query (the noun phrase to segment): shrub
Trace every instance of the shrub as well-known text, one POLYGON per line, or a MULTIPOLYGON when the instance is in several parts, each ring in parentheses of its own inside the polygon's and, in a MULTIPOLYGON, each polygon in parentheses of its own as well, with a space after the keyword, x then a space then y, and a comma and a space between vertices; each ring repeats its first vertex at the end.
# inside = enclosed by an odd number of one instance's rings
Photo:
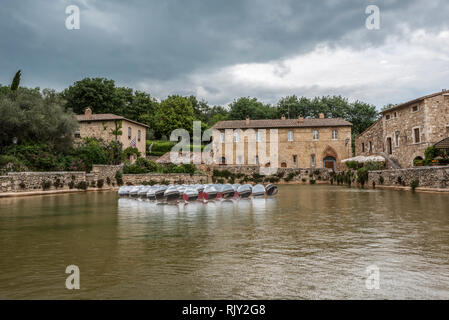
POLYGON ((413 193, 415 190, 419 185, 419 180, 414 180, 412 181, 410 186, 411 186, 413 193))
POLYGON ((106 179, 106 183, 109 185, 111 185, 111 181, 110 177, 107 177, 106 179))
POLYGON ((316 170, 312 173, 314 173, 314 175, 319 175, 320 174, 320 170, 316 170))
POLYGON ((368 180, 368 170, 364 167, 357 169, 357 182, 363 187, 368 180))
POLYGON ((285 173, 285 171, 281 171, 277 173, 277 177, 281 179, 282 178, 284 177, 285 173))
POLYGON ((55 180, 53 184, 53 185, 56 189, 60 187, 63 187, 63 185, 60 180, 59 178, 55 180))
POLYGON ((257 173, 253 173, 252 177, 252 181, 256 182, 254 183, 259 183, 263 181, 263 176, 257 173))
POLYGON ((97 186, 98 188, 102 188, 104 184, 104 180, 103 179, 99 179, 97 182, 97 186))
POLYGON ((75 186, 75 184, 73 180, 68 183, 69 189, 73 189, 75 186))
POLYGON ((348 169, 351 169, 356 170, 358 167, 358 162, 356 161, 348 161, 345 163, 348 169))
POLYGON ((384 182, 384 177, 383 176, 379 176, 379 184, 381 184, 381 186, 384 182))
POLYGON ((50 189, 51 185, 52 185, 50 181, 45 180, 43 181, 42 181, 41 185, 43 190, 47 190, 50 189))
POLYGON ((383 163, 379 162, 369 161, 365 163, 364 166, 368 171, 377 171, 382 169, 383 167, 383 163))
POLYGON ((22 180, 19 184, 19 186, 21 189, 25 189, 26 186, 24 182, 22 180))
POLYGON ((96 182, 95 181, 91 181, 90 186, 94 188, 96 187, 96 182))
POLYGON ((308 180, 305 178, 300 179, 303 181, 301 182, 306 182, 308 180))
POLYGON ((310 181, 311 186, 312 184, 313 186, 316 182, 316 180, 312 179, 310 181))
POLYGON ((149 155, 162 155, 166 153, 171 151, 171 150, 175 144, 174 142, 168 141, 151 141, 147 140, 146 143, 147 149, 149 152, 149 147, 153 142, 152 150, 151 148, 151 153, 148 152, 149 155))
POLYGON ((121 170, 118 170, 115 175, 115 179, 117 183, 118 187, 119 186, 123 185, 123 174, 121 170))
POLYGON ((296 175, 292 172, 293 173, 289 173, 288 176, 284 178, 284 181, 287 182, 291 181, 295 176, 296 175))
POLYGON ((138 157, 142 156, 141 155, 137 148, 129 147, 124 150, 123 149, 123 154, 125 158, 129 159, 131 156, 136 155, 138 157))
POLYGON ((80 181, 77 185, 76 183, 76 188, 80 190, 87 190, 88 186, 87 182, 85 181, 80 181))

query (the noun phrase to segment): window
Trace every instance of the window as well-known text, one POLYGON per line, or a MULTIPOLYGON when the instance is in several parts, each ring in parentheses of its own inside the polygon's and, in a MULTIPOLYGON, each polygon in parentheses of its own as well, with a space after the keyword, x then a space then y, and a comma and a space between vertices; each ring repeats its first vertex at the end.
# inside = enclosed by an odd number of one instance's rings
POLYGON ((128 139, 131 139, 132 131, 131 127, 128 127, 128 139))
POLYGON ((240 154, 238 157, 237 155, 237 164, 241 165, 242 163, 243 165, 243 158, 240 154))
POLYGON ((256 155, 254 159, 255 164, 258 165, 259 165, 259 157, 256 155))
POLYGON ((337 140, 338 138, 338 131, 336 130, 332 130, 332 138, 333 140, 337 140))
POLYGON ((141 141, 141 130, 138 130, 138 141, 141 141))
POLYGON ((225 157, 221 157, 220 159, 220 163, 221 165, 225 165, 226 163, 226 158, 225 157))
POLYGON ((397 131, 395 133, 395 147, 399 147, 399 143, 400 133, 401 132, 397 131))
POLYGON ((392 153, 392 139, 391 137, 387 137, 387 153, 391 155, 392 153))
POLYGON ((366 144, 362 143, 361 148, 362 148, 362 152, 365 152, 365 145, 366 144))
POLYGON ((312 154, 311 157, 311 166, 314 167, 315 167, 315 155, 312 154))
POLYGON ((74 135, 75 135, 75 138, 81 138, 80 131, 76 131, 74 135))
POLYGON ((386 120, 390 120, 390 116, 391 118, 390 114, 387 114, 386 116, 386 120))
POLYGON ((225 142, 225 134, 224 133, 220 133, 220 142, 223 142, 221 143, 225 142))
POLYGON ((394 112, 394 118, 397 118, 397 112, 394 112))
POLYGON ((238 132, 235 132, 234 135, 234 142, 239 142, 239 136, 238 132))
POLYGON ((412 112, 417 112, 419 110, 419 106, 417 105, 416 105, 412 107, 412 112))
POLYGON ((288 131, 288 141, 291 141, 289 142, 293 141, 293 131, 289 130, 291 131, 288 131))
POLYGON ((418 126, 417 128, 413 128, 414 143, 420 143, 420 130, 418 126))
POLYGON ((373 150, 373 146, 371 140, 369 143, 369 152, 372 152, 373 150))
POLYGON ((293 155, 293 163, 294 167, 297 167, 297 155, 293 155))
POLYGON ((313 138, 314 140, 318 140, 319 138, 319 134, 318 130, 314 130, 313 133, 313 138))
POLYGON ((256 142, 260 142, 261 140, 261 135, 260 131, 257 131, 256 134, 256 142))

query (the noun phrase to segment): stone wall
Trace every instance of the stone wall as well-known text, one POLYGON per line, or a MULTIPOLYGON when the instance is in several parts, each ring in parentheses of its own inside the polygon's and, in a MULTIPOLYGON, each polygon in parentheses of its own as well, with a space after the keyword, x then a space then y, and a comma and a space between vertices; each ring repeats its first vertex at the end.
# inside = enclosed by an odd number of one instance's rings
POLYGON ((123 169, 123 165, 93 165, 92 168, 91 172, 94 176, 93 180, 97 180, 97 181, 101 179, 106 183, 108 177, 110 179, 111 183, 115 183, 115 176, 116 172, 123 169))
POLYGON ((449 166, 444 166, 440 167, 423 167, 391 170, 373 171, 369 172, 368 186, 372 186, 374 181, 376 185, 391 186, 405 186, 410 187, 414 180, 418 181, 418 187, 444 189, 449 189, 449 166))
POLYGON ((165 183, 163 182, 174 184, 203 184, 208 183, 208 175, 196 174, 192 175, 188 174, 170 173, 172 174, 146 173, 148 174, 123 174, 123 183, 126 185, 139 185, 151 183, 165 183))
POLYGON ((86 172, 14 172, 0 178, 1 192, 15 192, 32 191, 43 190, 43 182, 49 182, 50 188, 48 189, 56 189, 60 190, 69 189, 69 184, 71 181, 75 184, 86 180, 86 172), (60 186, 54 187, 56 182, 60 186))
POLYGON ((272 182, 279 184, 304 184, 304 183, 308 184, 312 179, 317 183, 329 183, 333 170, 324 168, 279 168, 275 171, 273 168, 261 168, 257 166, 212 166, 208 174, 210 174, 212 180, 219 182, 223 179, 226 183, 239 183, 246 179, 249 182, 254 182, 254 174, 257 179, 257 175, 262 174, 261 181, 259 182, 266 183, 272 182), (222 176, 214 176, 214 171, 227 171, 231 173, 234 179, 227 179, 222 176), (271 169, 271 172, 266 172, 262 172, 269 169, 271 169), (259 169, 264 170, 260 172, 259 169))
POLYGON ((384 152, 383 135, 383 124, 382 119, 377 121, 355 139, 355 151, 356 155, 362 155, 366 156, 378 154, 384 152))

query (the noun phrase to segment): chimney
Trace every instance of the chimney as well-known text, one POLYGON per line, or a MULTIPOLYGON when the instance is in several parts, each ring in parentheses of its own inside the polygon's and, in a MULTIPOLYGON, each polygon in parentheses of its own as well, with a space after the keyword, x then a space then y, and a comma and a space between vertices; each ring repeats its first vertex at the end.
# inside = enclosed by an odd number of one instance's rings
POLYGON ((302 123, 303 121, 303 116, 300 115, 298 118, 298 123, 302 123))
POLYGON ((324 113, 320 113, 319 115, 319 119, 324 119, 325 118, 324 113))
POLYGON ((85 110, 85 115, 87 119, 90 119, 92 115, 92 109, 91 111, 90 107, 87 107, 85 110))
POLYGON ((282 115, 281 120, 286 120, 286 119, 285 115, 282 115))
POLYGON ((248 116, 246 116, 246 125, 249 125, 250 123, 250 117, 248 116))

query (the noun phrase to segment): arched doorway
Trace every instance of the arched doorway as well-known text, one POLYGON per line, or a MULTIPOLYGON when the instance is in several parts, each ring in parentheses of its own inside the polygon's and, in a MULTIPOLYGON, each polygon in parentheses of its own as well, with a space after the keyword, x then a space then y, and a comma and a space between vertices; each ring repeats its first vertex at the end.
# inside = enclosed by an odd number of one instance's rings
POLYGON ((220 160, 220 165, 225 165, 226 163, 226 157, 221 157, 220 160))
POLYGON ((337 152, 332 147, 328 145, 322 154, 323 164, 323 168, 326 168, 331 169, 334 171, 338 170, 337 169, 337 157, 338 159, 337 152))
POLYGON ((268 161, 265 165, 265 168, 267 168, 271 167, 271 163, 269 162, 268 161))
POLYGON ((412 164, 414 166, 423 166, 424 164, 423 159, 424 161, 423 157, 419 156, 418 156, 414 158, 412 164))
POLYGON ((336 171, 336 160, 335 158, 331 156, 328 156, 323 159, 323 166, 324 168, 333 169, 331 170, 336 171))
POLYGON ((281 164, 281 168, 286 168, 287 166, 286 162, 282 162, 281 164))

